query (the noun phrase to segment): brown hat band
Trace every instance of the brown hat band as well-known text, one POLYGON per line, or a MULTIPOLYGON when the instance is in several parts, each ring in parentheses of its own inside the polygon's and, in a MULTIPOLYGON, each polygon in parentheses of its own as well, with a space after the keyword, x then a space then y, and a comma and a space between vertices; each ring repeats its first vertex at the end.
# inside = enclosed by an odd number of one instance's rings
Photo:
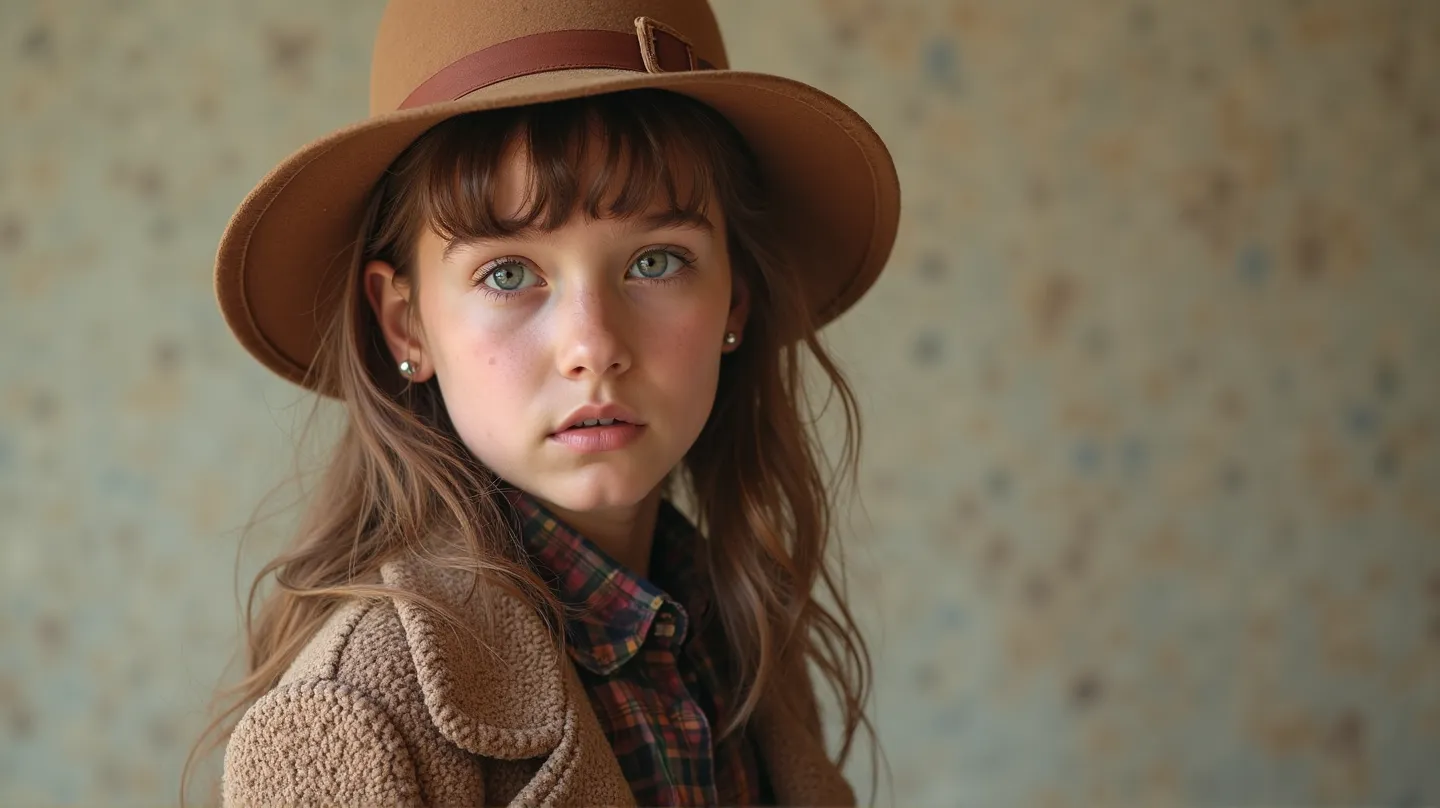
POLYGON ((696 57, 691 46, 685 40, 646 17, 636 19, 635 35, 608 30, 577 30, 546 32, 509 40, 466 55, 445 67, 420 84, 400 105, 401 110, 455 99, 492 84, 522 76, 568 69, 606 68, 656 73, 714 69, 710 62, 696 57))

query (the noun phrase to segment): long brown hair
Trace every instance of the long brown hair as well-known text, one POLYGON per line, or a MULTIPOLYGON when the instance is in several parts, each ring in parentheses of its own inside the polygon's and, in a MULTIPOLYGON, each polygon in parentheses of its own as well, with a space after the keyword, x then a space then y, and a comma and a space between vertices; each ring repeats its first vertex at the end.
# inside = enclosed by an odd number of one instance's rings
POLYGON ((359 237, 362 245, 337 291, 342 295, 311 371, 316 388, 339 391, 347 420, 290 549, 264 566, 250 588, 246 609, 247 673, 226 695, 226 708, 206 731, 212 750, 229 736, 227 722, 270 689, 343 598, 416 597, 381 585, 380 564, 406 554, 465 569, 528 600, 563 640, 561 605, 530 568, 496 491, 498 479, 463 446, 448 418, 435 380, 412 385, 399 375, 362 288, 361 269, 371 258, 388 261, 402 282, 416 283, 414 245, 427 225, 444 236, 494 236, 532 225, 555 226, 580 210, 591 216, 634 216, 662 199, 677 211, 700 214, 711 200, 725 212, 733 271, 751 293, 744 343, 723 360, 717 397, 707 425, 666 484, 669 495, 687 500, 704 540, 697 549, 711 574, 720 624, 730 644, 733 709, 717 740, 743 727, 764 691, 787 666, 807 659, 828 683, 840 706, 843 765, 861 726, 875 736, 864 710, 871 684, 870 654, 845 601, 843 561, 830 558, 833 502, 854 487, 860 440, 859 410, 850 386, 820 342, 797 268, 808 256, 787 254, 768 224, 774 219, 755 159, 729 121, 702 103, 662 91, 643 90, 453 117, 430 129, 397 158, 370 196, 359 237), (532 185, 525 210, 513 219, 498 218, 491 203, 498 168, 512 142, 525 145, 532 185), (815 402, 807 392, 806 365, 817 369, 830 384, 824 403, 838 400, 844 431, 836 464, 823 468, 815 402), (458 537, 466 552, 443 558, 427 551, 422 539, 439 531, 458 537), (577 158, 592 147, 604 150, 600 174, 587 183, 576 174, 577 158), (676 176, 682 165, 694 176, 676 176))

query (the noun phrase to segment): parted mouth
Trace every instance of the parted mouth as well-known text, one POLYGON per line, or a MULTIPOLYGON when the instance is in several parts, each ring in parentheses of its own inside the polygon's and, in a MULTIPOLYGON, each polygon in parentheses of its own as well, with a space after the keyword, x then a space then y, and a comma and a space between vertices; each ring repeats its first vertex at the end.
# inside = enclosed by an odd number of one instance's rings
POLYGON ((602 418, 598 419, 588 419, 577 422, 571 425, 568 429, 578 429, 599 426, 608 426, 616 424, 628 424, 630 422, 615 418, 602 418))
POLYGON ((577 409, 566 416, 555 429, 553 434, 574 429, 582 429, 620 425, 644 426, 644 422, 628 408, 617 403, 607 402, 606 403, 588 404, 577 409))

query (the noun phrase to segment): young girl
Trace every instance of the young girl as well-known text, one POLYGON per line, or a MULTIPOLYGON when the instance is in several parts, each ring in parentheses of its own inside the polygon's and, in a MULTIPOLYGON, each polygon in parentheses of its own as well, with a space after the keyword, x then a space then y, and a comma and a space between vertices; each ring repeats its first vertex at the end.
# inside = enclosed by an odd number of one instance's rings
POLYGON ((292 548, 262 571, 276 583, 248 626, 249 671, 239 688, 224 761, 223 794, 226 804, 852 805, 855 794, 827 755, 809 667, 813 665, 839 697, 844 761, 864 717, 870 659, 826 563, 831 512, 802 371, 810 359, 838 392, 847 429, 840 469, 852 485, 859 429, 853 396, 815 334, 874 283, 895 238, 899 186, 885 145, 853 111, 818 90, 778 77, 729 70, 713 14, 703 0, 618 0, 539 4, 516 0, 392 0, 380 25, 372 72, 371 118, 310 144, 272 171, 236 212, 222 240, 215 279, 221 308, 241 343, 274 372, 343 403, 346 427, 292 548))

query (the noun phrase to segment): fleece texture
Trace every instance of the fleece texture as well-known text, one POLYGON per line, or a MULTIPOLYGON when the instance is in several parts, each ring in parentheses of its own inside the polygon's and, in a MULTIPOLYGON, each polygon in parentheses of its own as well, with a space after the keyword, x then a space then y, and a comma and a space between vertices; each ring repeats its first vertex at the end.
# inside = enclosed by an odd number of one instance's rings
MULTIPOLYGON (((398 560, 381 570, 387 584, 439 600, 458 612, 472 631, 459 632, 429 612, 402 599, 354 600, 340 607, 301 652, 277 686, 251 706, 233 732, 224 757, 223 798, 227 806, 278 805, 401 805, 632 806, 636 803, 571 661, 556 649, 539 615, 508 593, 473 587, 468 576, 398 560)), ((805 670, 784 672, 762 699, 751 726, 780 805, 855 805, 854 793, 825 751, 811 680, 805 670)))

